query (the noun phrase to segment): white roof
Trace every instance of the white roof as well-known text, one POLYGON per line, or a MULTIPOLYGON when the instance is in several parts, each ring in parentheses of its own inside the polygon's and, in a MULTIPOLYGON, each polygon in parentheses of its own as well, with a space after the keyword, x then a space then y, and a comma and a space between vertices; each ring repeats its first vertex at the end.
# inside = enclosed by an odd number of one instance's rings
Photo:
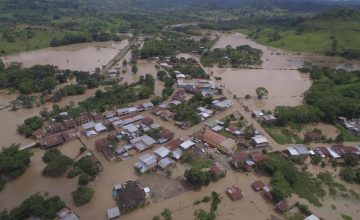
POLYGON ((147 135, 143 135, 143 136, 138 137, 131 140, 130 142, 132 143, 136 143, 141 141, 147 145, 149 146, 154 144, 157 142, 154 139, 147 135))
POLYGON ((172 152, 172 155, 174 159, 179 160, 182 156, 183 155, 183 151, 179 148, 178 148, 172 152))
POLYGON ((156 157, 153 155, 151 155, 147 153, 145 154, 144 155, 140 157, 140 162, 141 160, 144 164, 148 165, 148 166, 153 164, 156 163, 156 157))
POLYGON ((194 145, 196 144, 190 140, 188 140, 184 142, 179 146, 182 148, 185 150, 186 150, 193 146, 194 145))
POLYGON ((150 188, 148 187, 147 187, 143 188, 143 189, 146 194, 150 193, 150 188))
POLYGON ((86 131, 86 136, 89 137, 97 135, 97 132, 93 130, 88 130, 90 131, 86 131))
POLYGON ((200 116, 204 118, 208 118, 212 115, 207 114, 209 113, 202 112, 201 111, 200 116))
POLYGON ((176 78, 185 78, 185 75, 180 73, 178 73, 177 75, 176 73, 176 78))
POLYGON ((253 113, 256 117, 259 117, 264 115, 262 111, 256 110, 254 110, 253 113))
POLYGON ((155 107, 154 106, 151 102, 147 102, 149 103, 144 103, 141 105, 145 108, 155 107))
POLYGON ((120 118, 116 116, 117 117, 113 117, 107 119, 111 122, 112 122, 120 120, 120 118))
POLYGON ((310 154, 308 150, 305 146, 296 146, 294 147, 296 151, 299 151, 297 152, 301 155, 309 155, 310 154))
POLYGON ((166 158, 161 159, 158 163, 159 166, 164 169, 170 165, 174 163, 174 161, 166 157, 166 158))
POLYGON ((331 157, 336 158, 340 158, 341 156, 334 151, 329 147, 327 147, 328 152, 330 153, 331 157))
POLYGON ((265 185, 263 188, 264 191, 266 192, 270 192, 271 190, 269 186, 265 185))
POLYGON ((260 135, 257 135, 253 137, 252 138, 256 144, 260 144, 267 143, 268 142, 266 138, 264 136, 260 135))
POLYGON ((298 156, 299 154, 297 150, 293 147, 288 147, 287 149, 290 155, 294 156, 298 156))
POLYGON ((116 218, 116 217, 120 216, 120 211, 118 207, 113 207, 115 208, 108 209, 107 212, 107 218, 110 219, 116 218))
POLYGON ((94 129, 98 132, 103 131, 107 129, 102 123, 97 123, 94 128, 96 128, 94 129))
POLYGON ((168 149, 162 146, 162 147, 159 148, 154 151, 155 154, 162 158, 166 157, 170 152, 168 149))
POLYGON ((309 216, 304 219, 305 220, 320 220, 318 217, 313 214, 309 216))
POLYGON ((225 99, 227 100, 225 100, 215 103, 215 107, 216 106, 220 108, 227 108, 231 106, 233 104, 231 100, 225 99))
POLYGON ((134 124, 129 124, 124 126, 123 125, 123 129, 131 133, 133 133, 139 130, 138 129, 134 124))
POLYGON ((211 129, 216 132, 220 131, 224 128, 222 126, 218 125, 215 126, 211 128, 211 129))
POLYGON ((114 186, 114 189, 117 190, 122 188, 122 185, 120 184, 118 184, 114 186))
POLYGON ((82 124, 83 129, 86 130, 90 129, 95 127, 96 124, 95 123, 91 121, 92 122, 89 122, 82 124))

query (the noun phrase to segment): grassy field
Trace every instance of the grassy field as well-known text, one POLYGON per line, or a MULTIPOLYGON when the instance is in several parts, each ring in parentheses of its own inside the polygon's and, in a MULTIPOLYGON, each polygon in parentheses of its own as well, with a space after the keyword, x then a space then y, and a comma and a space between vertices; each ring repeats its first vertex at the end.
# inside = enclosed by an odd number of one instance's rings
POLYGON ((15 33, 16 37, 15 38, 15 42, 9 42, 3 38, 0 38, 0 50, 1 54, 11 54, 18 53, 23 51, 27 51, 39 49, 48 47, 50 46, 50 42, 54 37, 61 38, 63 37, 65 33, 61 32, 51 31, 43 29, 38 29, 32 30, 34 34, 33 38, 28 38, 21 33, 26 30, 21 29, 17 29, 15 33))
POLYGON ((342 21, 332 21, 334 20, 327 21, 316 19, 314 20, 309 20, 302 23, 296 27, 291 28, 273 27, 260 28, 236 29, 236 31, 246 34, 257 42, 265 45, 297 52, 303 52, 325 54, 333 50, 334 39, 336 42, 336 51, 340 53, 344 50, 360 50, 360 22, 342 21), (272 37, 276 34, 276 38, 272 37))
POLYGON ((344 137, 344 141, 354 142, 359 141, 360 141, 360 137, 356 136, 350 132, 350 131, 345 128, 340 124, 335 124, 335 126, 340 132, 344 137))
POLYGON ((263 127, 270 136, 279 144, 292 144, 296 141, 294 141, 292 136, 285 134, 282 131, 283 128, 275 126, 263 126, 263 127))

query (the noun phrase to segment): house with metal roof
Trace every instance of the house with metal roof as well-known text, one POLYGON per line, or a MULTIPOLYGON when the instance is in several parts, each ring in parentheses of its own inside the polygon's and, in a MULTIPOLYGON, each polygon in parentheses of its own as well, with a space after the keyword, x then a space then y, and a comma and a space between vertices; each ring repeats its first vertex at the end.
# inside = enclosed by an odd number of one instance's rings
POLYGON ((135 163, 134 166, 139 169, 140 172, 143 173, 144 173, 149 170, 155 167, 156 167, 157 163, 156 157, 155 155, 151 155, 147 153, 148 154, 145 154, 138 159, 140 159, 139 162, 135 163))

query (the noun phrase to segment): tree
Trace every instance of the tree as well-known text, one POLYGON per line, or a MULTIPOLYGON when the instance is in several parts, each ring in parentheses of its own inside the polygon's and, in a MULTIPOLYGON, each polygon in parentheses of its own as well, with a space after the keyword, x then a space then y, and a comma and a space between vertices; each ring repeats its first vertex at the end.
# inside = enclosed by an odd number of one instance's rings
POLYGON ((256 93, 259 99, 263 98, 263 97, 268 95, 268 90, 266 88, 262 87, 258 87, 257 89, 256 87, 256 93))
POLYGON ((248 126, 247 126, 244 131, 244 135, 246 139, 250 139, 255 136, 255 129, 253 125, 252 124, 248 126))
POLYGON ((271 185, 273 189, 273 191, 274 197, 276 201, 279 201, 290 196, 292 192, 292 191, 291 187, 289 183, 281 172, 277 171, 274 175, 271 180, 271 185))
POLYGON ((344 135, 341 133, 337 135, 335 139, 336 144, 337 143, 341 143, 344 142, 344 135))
POLYGON ((68 157, 63 155, 60 155, 54 159, 44 168, 43 173, 44 175, 49 176, 55 177, 63 175, 69 168, 72 165, 73 161, 72 159, 68 157))
POLYGON ((127 66, 128 63, 127 60, 124 60, 122 64, 124 67, 127 66))
POLYGON ((48 150, 47 150, 43 156, 42 159, 45 163, 49 163, 55 159, 57 157, 61 155, 61 153, 57 148, 53 148, 48 150))
POLYGON ((3 150, 0 154, 0 173, 2 173, 11 177, 17 177, 21 175, 25 172, 26 167, 29 165, 32 154, 30 151, 26 150, 19 150, 20 145, 18 145, 13 144, 8 147, 3 149, 3 150))
POLYGON ((94 194, 94 191, 91 189, 87 187, 78 187, 77 190, 72 192, 71 194, 74 201, 77 206, 80 206, 85 204, 89 202, 92 198, 94 194))
POLYGON ((83 186, 87 185, 90 181, 91 179, 91 178, 88 174, 84 173, 80 175, 79 178, 78 183, 83 186))
POLYGON ((354 169, 351 167, 347 167, 343 168, 340 172, 340 175, 341 179, 342 179, 347 182, 352 182, 354 179, 354 169))
POLYGON ((346 153, 343 157, 344 161, 346 166, 352 167, 356 167, 354 166, 358 165, 359 160, 358 155, 350 153, 346 153))
POLYGON ((83 158, 79 160, 76 164, 76 166, 80 168, 83 172, 91 176, 95 176, 96 175, 100 172, 100 168, 97 162, 93 161, 90 157, 83 157, 83 158))
POLYGON ((192 168, 185 171, 184 176, 188 182, 196 186, 208 185, 209 184, 211 179, 211 175, 209 172, 205 172, 197 169, 192 168))
POLYGON ((135 75, 138 71, 138 67, 135 65, 133 65, 131 69, 131 70, 135 75))
POLYGON ((156 96, 152 98, 151 103, 156 106, 157 104, 158 106, 161 102, 162 98, 160 96, 156 96))
POLYGON ((171 214, 172 216, 172 214, 170 209, 166 208, 161 212, 161 214, 160 215, 164 217, 165 220, 171 220, 172 218, 171 214))

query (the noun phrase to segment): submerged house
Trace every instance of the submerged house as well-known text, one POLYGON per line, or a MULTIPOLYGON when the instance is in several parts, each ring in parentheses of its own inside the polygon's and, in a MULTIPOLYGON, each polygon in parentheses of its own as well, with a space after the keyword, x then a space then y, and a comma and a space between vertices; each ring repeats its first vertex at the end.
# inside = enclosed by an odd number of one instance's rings
POLYGON ((136 181, 130 180, 116 189, 116 195, 117 205, 121 211, 137 207, 146 201, 146 195, 145 191, 141 188, 139 183, 136 181))

